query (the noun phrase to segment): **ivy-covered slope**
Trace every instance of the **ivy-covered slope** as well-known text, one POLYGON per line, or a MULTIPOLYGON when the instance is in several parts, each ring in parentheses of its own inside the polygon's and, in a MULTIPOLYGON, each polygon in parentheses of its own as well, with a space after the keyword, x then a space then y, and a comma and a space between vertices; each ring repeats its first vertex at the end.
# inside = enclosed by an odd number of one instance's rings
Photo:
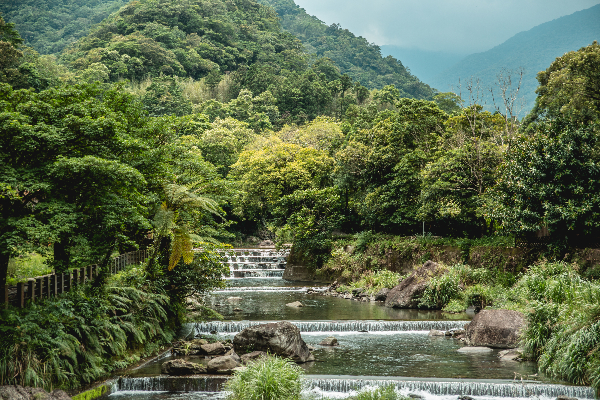
POLYGON ((401 97, 413 97, 419 99, 432 99, 434 93, 433 89, 408 72, 400 61, 390 56, 383 58, 379 46, 369 43, 365 38, 356 36, 347 29, 343 29, 337 24, 328 26, 317 18, 308 14, 292 0, 257 0, 261 3, 271 6, 278 14, 284 29, 293 34, 301 40, 308 52, 315 54, 320 57, 328 57, 338 66, 343 74, 347 74, 354 80, 369 88, 376 88, 380 89, 386 85, 394 84, 401 92, 401 97))
POLYGON ((59 53, 64 48, 78 39, 88 34, 92 26, 99 23, 111 14, 129 2, 126 0, 2 0, 0 4, 0 12, 4 14, 4 19, 9 22, 15 23, 16 28, 27 45, 32 47, 41 54, 48 54, 59 53))

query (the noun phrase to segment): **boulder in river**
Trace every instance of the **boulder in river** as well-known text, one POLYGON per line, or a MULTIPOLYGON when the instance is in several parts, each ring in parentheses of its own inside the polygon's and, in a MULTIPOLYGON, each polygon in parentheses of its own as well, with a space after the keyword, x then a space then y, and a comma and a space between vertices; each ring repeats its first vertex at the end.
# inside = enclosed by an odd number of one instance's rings
POLYGON ((501 351, 498 353, 498 357, 502 360, 507 361, 522 361, 523 359, 523 351, 525 350, 521 349, 517 348, 518 349, 509 349, 501 351))
POLYGON ((446 269, 433 261, 428 261, 418 268, 402 281, 388 293, 385 303, 385 307, 402 308, 417 308, 419 303, 419 298, 425 290, 431 278, 441 275, 446 269))
POLYGON ((204 366, 197 363, 190 362, 183 359, 175 359, 173 360, 169 360, 162 364, 161 369, 161 373, 174 376, 191 375, 200 374, 206 373, 206 369, 204 366))
POLYGON ((465 347, 460 348, 456 351, 463 353, 483 353, 492 352, 493 350, 492 348, 480 346, 467 346, 465 347))
POLYGON ((208 372, 212 373, 223 374, 232 374, 234 369, 241 366, 241 360, 239 356, 235 353, 231 355, 217 357, 209 361, 207 367, 208 372))
POLYGON ((256 325, 245 329, 234 337, 233 343, 235 351, 239 354, 245 354, 254 351, 262 351, 288 358, 301 363, 314 360, 314 358, 300 334, 300 330, 294 325, 286 321, 256 325))
POLYGON ((293 307, 293 308, 297 308, 304 307, 304 305, 299 301, 294 301, 296 302, 287 303, 286 306, 293 307))
POLYGON ((525 327, 526 321, 522 313, 510 310, 481 310, 466 327, 465 335, 467 342, 470 346, 484 346, 496 348, 514 348, 518 346, 521 330, 525 327))
POLYGON ((388 295, 391 289, 387 288, 383 288, 376 293, 374 297, 375 301, 386 301, 388 295))
POLYGON ((322 340, 319 344, 319 345, 324 346, 337 346, 339 345, 338 341, 335 337, 331 336, 322 340))
POLYGON ((214 342, 216 343, 212 343, 206 344, 201 346, 201 348, 206 355, 217 355, 224 354, 228 351, 227 350, 223 345, 221 342, 214 342))

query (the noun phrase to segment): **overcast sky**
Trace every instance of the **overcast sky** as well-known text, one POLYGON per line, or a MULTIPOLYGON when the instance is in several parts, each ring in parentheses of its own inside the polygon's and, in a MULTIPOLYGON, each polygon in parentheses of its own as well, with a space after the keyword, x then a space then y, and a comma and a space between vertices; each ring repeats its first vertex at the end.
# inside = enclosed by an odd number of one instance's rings
POLYGON ((395 45, 426 50, 468 54, 487 50, 503 42, 519 32, 530 29, 537 25, 599 4, 600 0, 295 0, 298 5, 328 24, 337 23, 359 36, 379 45, 395 45))

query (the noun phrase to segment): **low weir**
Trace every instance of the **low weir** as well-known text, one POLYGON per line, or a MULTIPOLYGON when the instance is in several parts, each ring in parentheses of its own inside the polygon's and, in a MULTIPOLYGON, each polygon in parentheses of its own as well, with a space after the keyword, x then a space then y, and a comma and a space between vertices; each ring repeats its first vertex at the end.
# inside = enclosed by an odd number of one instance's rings
MULTIPOLYGON (((528 381, 520 381, 484 382, 455 380, 447 381, 436 379, 426 379, 416 380, 412 378, 371 379, 344 377, 318 377, 310 375, 306 377, 305 390, 329 393, 352 393, 365 388, 393 385, 399 392, 418 394, 427 393, 436 397, 464 395, 491 398, 555 398, 559 396, 564 396, 581 400, 595 398, 594 391, 588 387, 545 384, 528 381)), ((156 377, 124 377, 117 380, 114 385, 113 392, 213 392, 219 392, 228 378, 213 376, 206 377, 202 376, 178 377, 154 376, 156 377)))
POLYGON ((233 278, 270 277, 281 278, 285 270, 286 260, 290 250, 260 249, 232 249, 222 251, 224 263, 229 266, 230 274, 229 279, 233 278))
MULTIPOLYGON (((289 321, 300 329, 300 331, 305 333, 312 332, 391 332, 414 331, 446 330, 463 328, 468 321, 438 320, 430 321, 425 320, 409 321, 373 321, 358 320, 354 321, 289 321)), ((237 333, 249 327, 276 321, 244 321, 222 322, 218 321, 216 322, 207 322, 195 324, 195 329, 197 334, 218 333, 237 333)))

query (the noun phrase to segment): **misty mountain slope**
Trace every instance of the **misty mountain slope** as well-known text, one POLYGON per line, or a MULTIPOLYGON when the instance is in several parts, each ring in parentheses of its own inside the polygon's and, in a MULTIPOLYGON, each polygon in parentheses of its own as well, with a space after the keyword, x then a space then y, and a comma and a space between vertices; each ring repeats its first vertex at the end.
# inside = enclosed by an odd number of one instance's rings
POLYGON ((516 71, 521 67, 525 70, 521 88, 524 105, 521 117, 531 110, 534 105, 536 96, 535 91, 538 85, 536 78, 537 72, 547 69, 553 60, 567 52, 577 50, 590 44, 595 40, 600 40, 600 5, 595 6, 539 25, 530 30, 519 33, 503 43, 485 52, 473 54, 468 56, 433 79, 430 83, 440 91, 459 90, 459 78, 462 83, 463 98, 465 98, 465 82, 472 77, 479 78, 481 87, 485 95, 484 100, 488 108, 492 107, 492 101, 489 91, 490 87, 497 88, 497 75, 505 68, 510 71, 516 71))
POLYGON ((317 18, 308 14, 292 0, 256 0, 260 3, 271 6, 279 15, 283 29, 293 34, 301 40, 307 51, 321 57, 327 57, 333 60, 343 74, 348 74, 352 79, 357 81, 369 88, 381 88, 386 85, 394 84, 401 92, 402 96, 423 99, 432 99, 434 92, 432 88, 407 71, 403 64, 392 56, 382 57, 380 47, 368 42, 365 38, 355 35, 347 29, 342 29, 337 23, 329 26, 317 18))
POLYGON ((408 48, 392 45, 382 45, 380 46, 383 57, 389 55, 397 59, 402 60, 403 65, 414 75, 418 77, 422 82, 432 85, 433 80, 441 73, 456 63, 462 60, 467 54, 463 53, 455 53, 436 51, 431 51, 420 49, 408 48))

